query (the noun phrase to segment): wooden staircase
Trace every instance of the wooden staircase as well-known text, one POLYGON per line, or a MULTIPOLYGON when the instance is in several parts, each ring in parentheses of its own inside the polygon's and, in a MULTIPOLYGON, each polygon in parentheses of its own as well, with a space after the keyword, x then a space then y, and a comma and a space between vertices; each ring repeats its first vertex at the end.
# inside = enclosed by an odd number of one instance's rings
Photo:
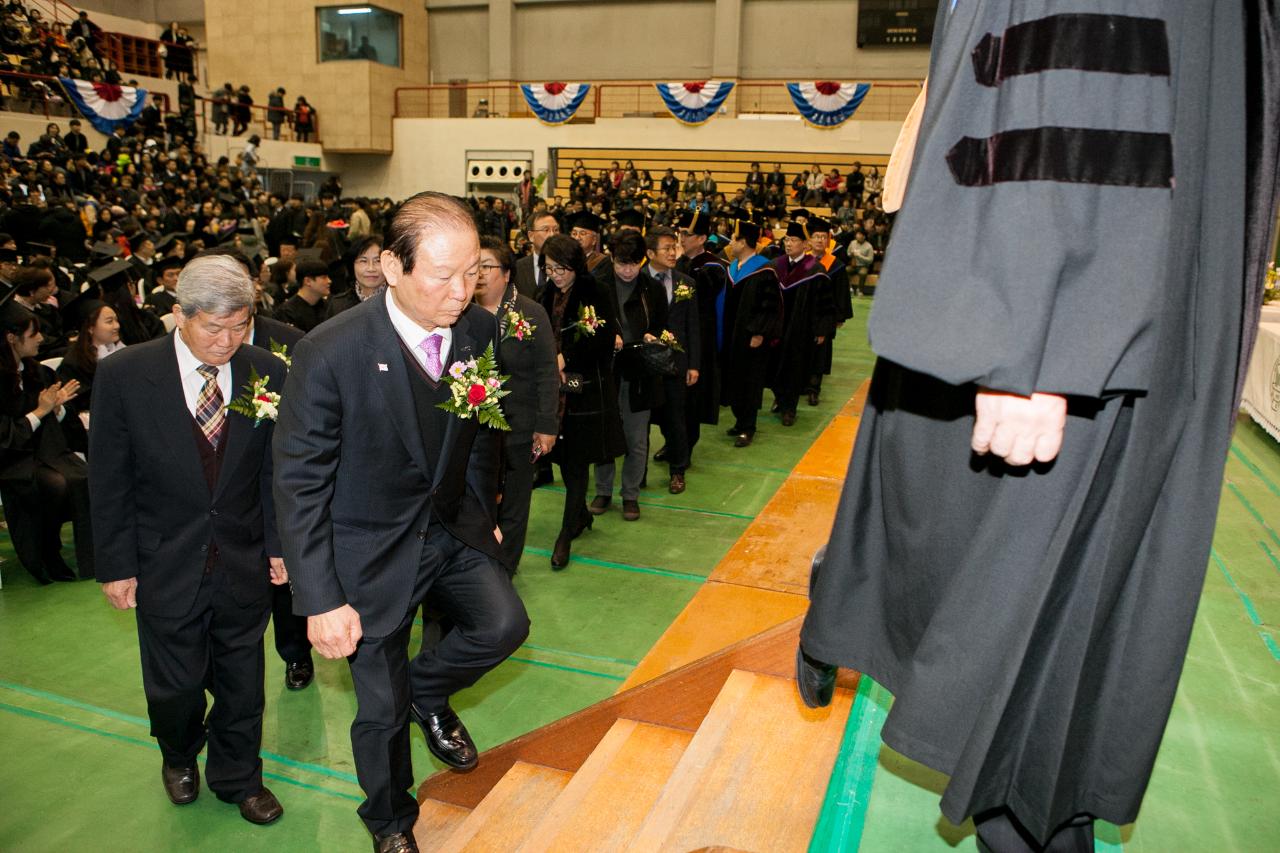
POLYGON ((649 851, 731 850, 755 853, 806 851, 846 725, 857 675, 843 675, 831 707, 815 711, 802 706, 791 675, 801 619, 795 619, 482 754, 480 766, 470 774, 441 773, 427 780, 419 793, 423 811, 414 832, 423 850, 500 852, 649 851))

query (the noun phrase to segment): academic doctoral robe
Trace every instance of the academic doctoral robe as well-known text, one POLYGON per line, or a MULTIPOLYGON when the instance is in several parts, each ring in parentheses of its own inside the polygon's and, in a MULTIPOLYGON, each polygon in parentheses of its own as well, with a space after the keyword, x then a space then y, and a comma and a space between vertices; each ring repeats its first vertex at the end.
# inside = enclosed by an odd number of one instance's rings
POLYGON ((864 671, 896 695, 882 735, 893 749, 951 776, 940 805, 950 821, 1004 805, 1041 841, 1077 812, 1127 824, 1138 812, 1175 693, 1206 568, 1230 435, 1237 375, 1247 357, 1275 203, 1280 94, 1274 2, 1226 0, 1191 2, 965 2, 939 4, 925 110, 907 190, 869 324, 877 364, 826 556, 814 580, 801 642, 811 656, 864 671), (1054 463, 1015 469, 969 451, 976 387, 1070 395, 1064 445, 1054 463))
POLYGON ((783 326, 780 343, 773 351, 771 367, 772 387, 784 411, 795 401, 806 387, 818 353, 817 336, 829 337, 835 328, 836 314, 830 295, 830 283, 825 270, 812 256, 804 255, 794 263, 784 254, 772 263, 778 278, 783 308, 783 326))
POLYGON ((690 418, 704 424, 718 424, 721 377, 717 341, 723 334, 723 318, 718 309, 728 284, 727 262, 708 250, 693 258, 680 257, 675 269, 694 279, 699 323, 701 353, 698 382, 689 388, 687 405, 690 418))
POLYGON ((735 260, 729 267, 730 287, 724 292, 723 309, 723 335, 720 359, 722 378, 722 404, 733 407, 760 409, 767 364, 772 343, 781 338, 782 326, 781 294, 775 270, 763 256, 754 255, 742 264, 735 260), (760 347, 750 348, 750 339, 758 335, 765 338, 760 347))

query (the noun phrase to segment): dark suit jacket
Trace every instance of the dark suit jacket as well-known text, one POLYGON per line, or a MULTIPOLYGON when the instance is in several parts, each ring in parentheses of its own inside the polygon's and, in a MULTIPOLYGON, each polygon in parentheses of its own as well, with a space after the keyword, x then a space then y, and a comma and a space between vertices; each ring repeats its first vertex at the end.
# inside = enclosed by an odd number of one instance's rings
MULTIPOLYGON (((673 333, 684 351, 676 353, 676 364, 680 373, 676 376, 683 381, 683 373, 688 370, 701 370, 701 341, 696 284, 693 278, 673 268, 671 272, 673 298, 668 308, 665 328, 673 333), (682 283, 695 290, 692 298, 677 301, 674 296, 675 291, 682 283)), ((655 288, 665 297, 665 288, 655 276, 653 279, 655 288)), ((646 266, 646 270, 652 276, 652 269, 646 266)))
POLYGON ((287 354, 291 357, 297 344, 306 335, 303 331, 287 323, 259 314, 254 316, 254 329, 251 344, 264 349, 271 350, 271 342, 284 345, 287 349, 287 354))
POLYGON ((503 340, 496 347, 502 372, 511 376, 508 386, 510 393, 501 403, 513 436, 526 437, 535 432, 547 435, 557 435, 559 428, 559 399, 560 385, 555 338, 549 317, 542 305, 526 297, 513 293, 510 284, 504 306, 514 295, 514 306, 535 327, 532 337, 521 341, 511 336, 503 340))
MULTIPOLYGON (((440 458, 427 459, 401 343, 388 315, 385 291, 332 319, 300 341, 294 353, 275 437, 277 519, 293 589, 294 612, 313 616, 349 604, 359 613, 365 635, 380 636, 390 632, 403 617, 410 602, 429 523, 436 519, 457 539, 501 562, 506 561, 492 530, 502 444, 498 433, 469 418, 449 417, 440 458)), ((448 363, 480 356, 495 337, 496 320, 474 305, 455 323, 448 363)))
MULTIPOLYGON (((205 479, 192 426, 193 418, 185 403, 172 335, 122 350, 101 362, 96 371, 89 438, 91 511, 99 582, 138 578, 138 607, 159 616, 182 616, 190 610, 201 583, 210 541, 219 549, 219 562, 214 571, 225 572, 237 603, 246 606, 269 601, 271 588, 266 557, 282 554, 275 527, 271 488, 272 466, 270 447, 274 424, 270 421, 255 423, 244 415, 228 412, 224 456, 212 495, 205 479)), ((279 392, 287 369, 279 359, 256 347, 244 346, 231 358, 232 395, 240 396, 252 370, 270 379, 269 388, 279 392)))
POLYGON ((535 256, 531 253, 517 260, 514 269, 514 282, 520 295, 536 301, 540 299, 542 293, 538 290, 535 266, 535 256))

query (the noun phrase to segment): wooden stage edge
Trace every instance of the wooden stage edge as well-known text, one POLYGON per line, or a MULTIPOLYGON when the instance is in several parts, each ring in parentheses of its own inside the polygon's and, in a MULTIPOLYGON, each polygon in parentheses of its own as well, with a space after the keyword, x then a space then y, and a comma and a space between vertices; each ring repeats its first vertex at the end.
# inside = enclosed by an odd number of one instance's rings
MULTIPOLYGON (((423 781, 417 796, 425 811, 419 830, 434 820, 451 825, 480 803, 518 761, 574 774, 619 719, 696 732, 731 672, 741 670, 788 679, 793 676, 796 642, 807 600, 808 574, 813 552, 828 536, 869 382, 864 382, 818 438, 698 592, 614 696, 483 753, 479 767, 466 775, 444 770, 423 781)), ((837 685, 856 690, 858 674, 842 670, 837 685)))
POLYGON ((626 691, 800 616, 807 610, 809 573, 813 553, 828 539, 870 380, 864 380, 792 470, 787 479, 709 576, 707 581, 617 691, 626 691))

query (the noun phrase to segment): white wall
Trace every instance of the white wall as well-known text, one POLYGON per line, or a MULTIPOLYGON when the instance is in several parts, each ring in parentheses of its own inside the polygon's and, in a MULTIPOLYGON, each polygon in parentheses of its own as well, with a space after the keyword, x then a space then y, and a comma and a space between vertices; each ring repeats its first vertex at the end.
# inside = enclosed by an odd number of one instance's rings
POLYGON ((571 81, 644 78, 683 80, 705 79, 711 75, 716 4, 707 0, 668 0, 644 2, 614 0, 610 2, 572 3, 543 3, 516 5, 512 32, 514 79, 525 81, 571 81))
MULTIPOLYGON (((319 144, 283 140, 279 141, 264 138, 259 149, 261 159, 258 166, 266 168, 292 168, 294 156, 321 157, 321 169, 331 168, 328 156, 324 155, 319 144)), ((243 150, 250 132, 240 137, 222 136, 207 133, 201 140, 207 158, 212 162, 225 155, 234 162, 235 157, 243 150)))
POLYGON ((827 79, 831 80, 918 79, 927 75, 930 48, 882 47, 859 49, 856 45, 857 3, 844 0, 744 0, 742 8, 741 77, 763 79, 827 79))
POLYGON ((834 130, 821 130, 804 125, 799 119, 771 120, 719 117, 700 127, 687 127, 671 119, 603 119, 591 124, 550 127, 532 119, 396 119, 393 126, 395 153, 391 155, 328 155, 326 167, 341 171, 345 193, 400 199, 427 188, 461 196, 466 189, 465 156, 468 150, 534 150, 534 173, 548 168, 549 149, 568 147, 629 147, 687 149, 878 154, 890 154, 900 128, 900 122, 851 121, 834 130))
MULTIPOLYGON (((488 7, 458 9, 432 10, 427 14, 428 58, 432 83, 443 84, 454 78, 485 82, 488 78, 489 59, 488 46, 488 7)), ((406 57, 409 62, 416 58, 406 57)))
MULTIPOLYGON (((42 115, 34 115, 23 113, 5 111, 0 113, 0 137, 11 131, 17 131, 21 137, 20 145, 25 153, 28 146, 39 138, 50 122, 58 124, 63 135, 70 131, 69 123, 72 117, 63 116, 46 118, 42 115)), ((93 128, 86 119, 80 117, 81 131, 87 137, 90 149, 100 151, 105 147, 106 137, 93 128)))

